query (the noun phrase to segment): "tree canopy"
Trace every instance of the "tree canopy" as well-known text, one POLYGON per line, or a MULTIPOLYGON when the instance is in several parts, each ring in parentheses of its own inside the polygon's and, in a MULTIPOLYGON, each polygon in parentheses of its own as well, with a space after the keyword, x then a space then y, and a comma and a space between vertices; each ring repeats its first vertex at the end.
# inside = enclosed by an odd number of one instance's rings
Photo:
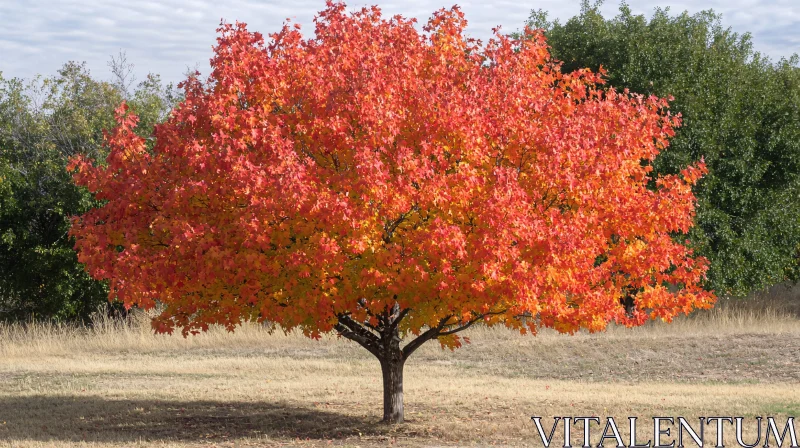
POLYGON ((670 149, 654 160, 655 174, 677 173, 685 166, 703 158, 709 171, 695 189, 698 199, 696 225, 690 232, 691 245, 710 262, 707 287, 724 294, 743 295, 784 281, 798 279, 800 263, 800 73, 797 56, 773 62, 754 50, 749 34, 737 34, 721 25, 721 17, 711 11, 671 15, 669 9, 657 9, 650 19, 635 14, 623 3, 616 18, 604 18, 599 10, 600 3, 584 2, 581 13, 562 24, 548 21, 546 12, 534 11, 528 25, 544 30, 553 56, 563 62, 563 71, 605 67, 610 85, 646 95, 675 96, 670 109, 681 114, 683 124, 670 144, 670 149))
POLYGON ((207 83, 191 78, 184 83, 185 99, 165 123, 156 126, 152 151, 134 131, 138 118, 124 105, 117 112, 118 127, 108 137, 109 152, 105 165, 80 156, 71 162, 77 184, 86 186, 102 204, 76 219, 71 230, 80 258, 94 278, 109 281, 110 296, 146 309, 161 302, 164 311, 153 321, 156 331, 194 333, 219 323, 233 329, 244 320, 270 321, 285 329, 298 328, 311 338, 330 331, 358 342, 382 361, 385 388, 384 419, 402 421, 402 365, 415 349, 430 339, 452 349, 462 343, 457 333, 476 322, 505 325, 525 332, 548 326, 562 332, 603 330, 610 321, 631 325, 711 306, 714 297, 700 287, 707 264, 672 236, 689 231, 694 213, 692 186, 705 170, 702 162, 671 175, 653 176, 651 162, 667 145, 679 120, 667 112, 667 100, 602 89, 602 75, 585 70, 563 73, 550 57, 542 34, 528 29, 522 40, 498 35, 484 46, 464 36, 465 18, 457 8, 435 12, 421 34, 410 20, 397 16, 386 20, 375 7, 348 14, 343 3, 329 3, 316 20, 315 36, 306 39, 289 23, 266 42, 242 23, 222 25, 207 83), (634 296, 636 307, 627 310, 620 300, 634 296))

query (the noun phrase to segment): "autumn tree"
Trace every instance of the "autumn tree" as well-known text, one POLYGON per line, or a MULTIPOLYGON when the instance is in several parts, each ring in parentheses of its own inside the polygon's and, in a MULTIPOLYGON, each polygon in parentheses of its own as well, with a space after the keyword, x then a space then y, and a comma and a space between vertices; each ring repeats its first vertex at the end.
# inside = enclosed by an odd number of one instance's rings
POLYGON ((500 35, 485 44, 464 37, 465 19, 457 8, 435 12, 422 33, 400 15, 386 20, 375 7, 348 14, 343 4, 331 3, 317 17, 314 37, 304 39, 297 26, 285 26, 266 43, 260 34, 248 32, 244 24, 222 25, 207 83, 192 78, 184 83, 185 98, 167 122, 156 127, 153 151, 132 131, 138 120, 124 105, 118 111, 118 126, 108 137, 110 152, 105 165, 79 157, 73 164, 75 179, 106 203, 76 219, 72 229, 80 259, 95 277, 110 280, 111 295, 130 305, 164 308, 152 323, 157 332, 197 333, 219 323, 232 330, 243 321, 268 321, 314 338, 330 331, 358 343, 380 360, 384 387, 384 421, 403 421, 403 365, 422 344, 434 340, 451 349, 462 345, 458 333, 476 323, 505 325, 525 333, 547 326, 566 333, 603 330, 610 321, 630 326, 712 305, 713 297, 698 286, 707 267, 704 259, 694 258, 679 236, 691 227, 694 203, 691 187, 703 171, 702 164, 656 180, 650 177, 652 159, 665 148, 679 119, 667 113, 665 100, 600 89, 602 75, 582 70, 565 75, 550 57, 542 35, 530 29, 519 41, 500 35), (620 300, 633 294, 636 306, 628 313, 620 300))

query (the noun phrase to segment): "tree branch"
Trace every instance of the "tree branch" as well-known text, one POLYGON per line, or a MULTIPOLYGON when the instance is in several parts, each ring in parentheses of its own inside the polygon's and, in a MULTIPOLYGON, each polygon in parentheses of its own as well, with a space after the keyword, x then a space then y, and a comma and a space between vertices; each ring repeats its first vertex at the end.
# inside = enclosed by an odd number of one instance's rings
POLYGON ((375 356, 380 359, 380 347, 379 342, 375 342, 353 331, 340 322, 333 327, 338 331, 339 335, 356 342, 366 349, 375 356))
POLYGON ((497 315, 505 313, 507 310, 492 312, 481 314, 475 317, 475 318, 460 326, 449 330, 440 332, 438 336, 448 336, 467 329, 477 322, 484 319, 485 317, 493 315, 497 315))
POLYGON ((458 327, 447 331, 440 332, 437 336, 446 336, 451 335, 464 330, 470 327, 475 323, 484 318, 484 315, 480 315, 482 316, 477 317, 458 327))
POLYGON ((393 319, 390 318, 391 320, 389 327, 390 330, 393 330, 397 328, 399 324, 404 318, 411 310, 410 308, 406 308, 397 313, 393 319))
POLYGON ((355 333, 359 335, 366 340, 369 340, 379 344, 380 338, 375 334, 368 330, 365 325, 353 319, 347 314, 341 314, 337 316, 340 323, 355 333))
POLYGON ((454 316, 449 315, 442 319, 441 319, 437 325, 428 329, 406 345, 402 350, 404 359, 406 359, 424 343, 438 336, 441 330, 445 327, 447 322, 454 316))

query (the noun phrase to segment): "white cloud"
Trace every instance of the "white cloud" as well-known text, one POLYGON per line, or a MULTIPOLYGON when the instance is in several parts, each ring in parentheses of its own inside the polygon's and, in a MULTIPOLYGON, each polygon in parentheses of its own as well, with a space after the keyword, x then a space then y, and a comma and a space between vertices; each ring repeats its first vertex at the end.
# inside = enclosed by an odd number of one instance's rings
MULTIPOLYGON (((107 66, 110 56, 124 49, 130 62, 135 64, 138 79, 142 79, 148 71, 160 74, 164 80, 179 81, 187 67, 198 67, 206 73, 220 19, 247 22, 249 29, 267 34, 278 30, 286 17, 301 24, 305 33, 313 31, 312 17, 325 6, 323 0, 180 0, 121 2, 110 0, 27 0, 0 2, 0 16, 5 20, 0 32, 0 69, 5 77, 28 77, 38 74, 51 75, 67 60, 85 61, 96 77, 106 78, 110 76, 107 66)), ((751 31, 756 49, 776 59, 800 51, 800 7, 796 0, 628 0, 633 12, 650 15, 656 6, 669 6, 673 14, 687 9, 691 13, 710 8, 723 15, 723 23, 738 32, 751 31)), ((533 3, 508 0, 486 1, 468 0, 459 2, 469 23, 468 33, 483 40, 490 37, 492 28, 500 24, 505 32, 519 30, 532 9, 546 9, 553 18, 568 19, 580 10, 579 0, 539 0, 533 3)), ((452 5, 456 1, 434 0, 349 1, 349 7, 356 8, 377 2, 386 15, 402 14, 424 23, 434 10, 452 5)), ((619 7, 615 1, 608 0, 602 9, 605 15, 614 15, 619 7)))

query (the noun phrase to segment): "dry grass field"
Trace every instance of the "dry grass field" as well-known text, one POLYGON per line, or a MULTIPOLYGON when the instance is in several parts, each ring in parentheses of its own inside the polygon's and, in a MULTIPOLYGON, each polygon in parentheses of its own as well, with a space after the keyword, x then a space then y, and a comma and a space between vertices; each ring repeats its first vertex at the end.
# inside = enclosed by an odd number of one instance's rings
MULTIPOLYGON (((452 353, 431 344, 417 352, 407 364, 405 373, 406 423, 395 427, 380 424, 382 397, 379 365, 362 348, 331 336, 315 342, 297 335, 269 334, 260 326, 246 326, 233 334, 217 329, 196 337, 154 336, 143 318, 127 324, 98 318, 93 329, 42 325, 0 327, 0 447, 265 446, 541 446, 530 416, 615 416, 624 428, 630 415, 642 417, 641 440, 652 438, 652 416, 779 416, 800 416, 800 325, 797 314, 765 301, 751 306, 727 306, 679 320, 670 325, 658 323, 635 329, 613 328, 604 334, 565 336, 546 331, 536 337, 521 336, 503 329, 474 328, 468 335, 473 343, 452 353)), ((577 425, 573 431, 573 445, 581 446, 582 434, 577 425)))

